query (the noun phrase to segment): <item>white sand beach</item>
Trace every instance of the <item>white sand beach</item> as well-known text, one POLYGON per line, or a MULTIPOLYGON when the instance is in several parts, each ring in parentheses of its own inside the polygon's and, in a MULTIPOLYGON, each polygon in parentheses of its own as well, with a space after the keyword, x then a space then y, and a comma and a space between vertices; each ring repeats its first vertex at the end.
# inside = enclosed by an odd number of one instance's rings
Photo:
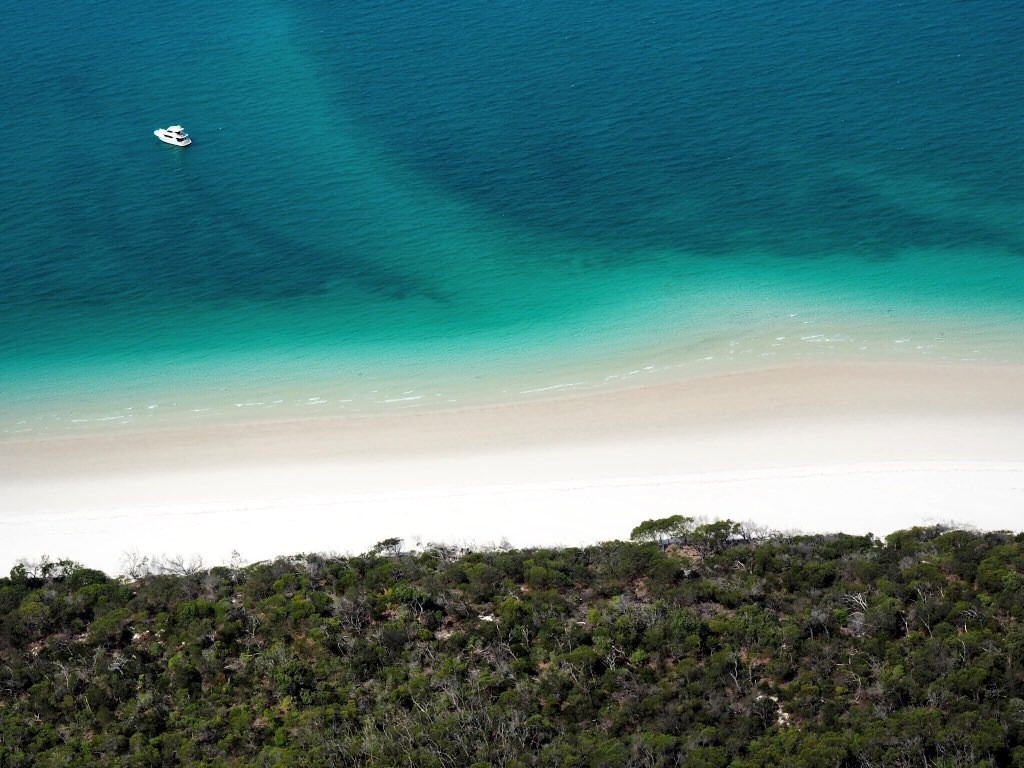
POLYGON ((361 553, 381 539, 399 535, 410 548, 433 541, 480 544, 571 545, 625 537, 640 520, 677 513, 709 518, 726 517, 781 530, 885 533, 916 524, 951 522, 987 529, 1020 529, 1024 504, 1024 366, 829 364, 787 367, 686 380, 590 395, 439 411, 102 433, 60 438, 10 438, 0 442, 0 569, 7 570, 20 558, 65 557, 117 574, 126 553, 201 556, 207 564, 228 562, 233 550, 249 561, 302 552, 361 553))

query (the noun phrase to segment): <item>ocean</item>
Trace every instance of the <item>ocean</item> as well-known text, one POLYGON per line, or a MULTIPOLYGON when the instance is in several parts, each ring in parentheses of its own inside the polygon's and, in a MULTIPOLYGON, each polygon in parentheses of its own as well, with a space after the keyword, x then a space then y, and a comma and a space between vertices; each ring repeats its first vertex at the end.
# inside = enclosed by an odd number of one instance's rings
POLYGON ((542 397, 729 370, 832 360, 1024 362, 1024 15, 1017 0, 716 2, 528 0, 325 3, 300 0, 137 2, 107 7, 71 0, 37 6, 0 0, 4 163, 0 164, 0 439, 223 420, 332 416, 542 397), (159 143, 152 131, 174 123, 183 124, 195 142, 184 150, 159 143))

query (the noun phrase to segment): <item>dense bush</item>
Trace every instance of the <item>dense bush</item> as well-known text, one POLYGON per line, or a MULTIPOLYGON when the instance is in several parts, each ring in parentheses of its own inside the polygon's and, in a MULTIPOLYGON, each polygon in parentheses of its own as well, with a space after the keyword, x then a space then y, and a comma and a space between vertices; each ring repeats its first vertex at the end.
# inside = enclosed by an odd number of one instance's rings
POLYGON ((692 527, 684 517, 644 527, 636 543, 612 542, 584 549, 461 552, 449 546, 402 554, 397 538, 365 555, 348 558, 301 556, 241 567, 148 574, 141 568, 130 583, 66 561, 18 567, 0 583, 0 766, 508 766, 1022 766, 1024 756, 1024 536, 917 527, 885 538, 838 535, 756 538, 729 522, 692 527))

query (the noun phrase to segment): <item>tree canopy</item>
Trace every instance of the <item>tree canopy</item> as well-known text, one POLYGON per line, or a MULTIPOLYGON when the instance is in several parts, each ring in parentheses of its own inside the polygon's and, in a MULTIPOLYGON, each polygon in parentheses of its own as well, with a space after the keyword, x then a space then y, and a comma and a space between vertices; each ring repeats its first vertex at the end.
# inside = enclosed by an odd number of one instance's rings
POLYGON ((634 541, 579 548, 475 551, 433 544, 420 553, 402 552, 396 543, 355 557, 294 556, 262 563, 115 578, 69 561, 18 566, 0 582, 0 768, 63 766, 332 766, 683 767, 865 766, 1024 766, 1024 535, 921 527, 879 538, 846 535, 743 537, 728 520, 699 525, 679 516, 633 530, 634 541), (703 550, 696 562, 656 543, 682 535, 703 550))
POLYGON ((632 530, 630 536, 631 541, 638 542, 654 542, 662 544, 675 540, 684 541, 693 529, 695 519, 678 514, 666 518, 645 520, 632 530))

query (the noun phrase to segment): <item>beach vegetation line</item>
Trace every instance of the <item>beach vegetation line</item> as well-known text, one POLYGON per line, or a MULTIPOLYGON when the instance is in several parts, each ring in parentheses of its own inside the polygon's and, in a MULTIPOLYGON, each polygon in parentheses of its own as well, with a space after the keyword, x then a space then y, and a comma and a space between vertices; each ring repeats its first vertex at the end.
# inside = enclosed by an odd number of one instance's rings
POLYGON ((413 552, 399 539, 386 539, 364 555, 305 554, 246 565, 237 553, 230 564, 207 568, 183 558, 134 558, 132 572, 116 578, 67 560, 22 562, 0 581, 0 767, 52 766, 636 766, 1020 766, 1024 759, 1024 534, 933 526, 910 528, 887 536, 774 534, 728 521, 701 522, 679 516, 639 523, 631 539, 578 548, 521 549, 428 544, 413 552))

